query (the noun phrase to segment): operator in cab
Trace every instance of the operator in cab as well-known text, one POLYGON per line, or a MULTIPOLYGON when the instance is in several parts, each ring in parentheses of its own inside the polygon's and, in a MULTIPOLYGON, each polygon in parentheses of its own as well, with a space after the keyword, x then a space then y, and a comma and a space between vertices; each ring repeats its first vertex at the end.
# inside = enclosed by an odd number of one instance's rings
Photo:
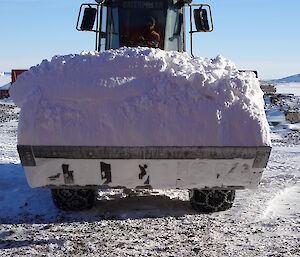
POLYGON ((141 33, 138 33, 138 35, 135 35, 133 39, 131 40, 132 44, 132 46, 142 46, 158 48, 159 46, 161 37, 160 36, 158 32, 156 31, 155 26, 156 25, 155 20, 152 16, 148 17, 145 25, 141 33))

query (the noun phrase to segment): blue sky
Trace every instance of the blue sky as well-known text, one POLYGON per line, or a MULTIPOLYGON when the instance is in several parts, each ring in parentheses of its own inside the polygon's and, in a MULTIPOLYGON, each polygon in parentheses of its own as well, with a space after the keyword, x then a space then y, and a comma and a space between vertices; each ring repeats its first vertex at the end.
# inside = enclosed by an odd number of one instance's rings
MULTIPOLYGON (((282 77, 300 73, 300 35, 299 31, 300 19, 300 0, 288 0, 284 1, 274 0, 210 0, 205 2, 212 6, 215 29, 212 33, 199 33, 194 35, 194 52, 196 56, 214 57, 219 54, 234 61, 239 69, 258 70, 260 78, 266 79, 282 77)), ((50 59, 53 55, 60 54, 78 53, 84 50, 94 50, 94 37, 92 33, 78 32, 74 29, 80 4, 84 2, 83 0, 0 0, 0 22, 1 26, 0 51, 0 71, 8 71, 13 68, 28 68, 39 63, 44 59, 50 59)))

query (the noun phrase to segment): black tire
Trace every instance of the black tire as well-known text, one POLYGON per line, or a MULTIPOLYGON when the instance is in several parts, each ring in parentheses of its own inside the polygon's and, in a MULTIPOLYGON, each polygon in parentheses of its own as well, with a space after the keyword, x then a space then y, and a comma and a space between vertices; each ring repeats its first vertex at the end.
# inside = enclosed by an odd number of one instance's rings
POLYGON ((96 199, 95 194, 95 190, 91 189, 51 189, 53 202, 57 208, 66 211, 78 211, 90 209, 92 208, 96 199))
POLYGON ((192 189, 194 190, 189 190, 190 201, 192 208, 198 212, 203 213, 207 213, 223 211, 230 209, 232 207, 235 197, 235 190, 204 190, 192 189))

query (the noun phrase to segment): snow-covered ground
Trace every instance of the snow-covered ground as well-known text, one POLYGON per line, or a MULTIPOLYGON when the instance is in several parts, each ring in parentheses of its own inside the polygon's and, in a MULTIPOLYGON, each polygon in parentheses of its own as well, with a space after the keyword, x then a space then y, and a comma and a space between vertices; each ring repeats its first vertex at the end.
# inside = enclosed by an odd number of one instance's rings
POLYGON ((277 84, 276 87, 277 93, 286 94, 294 94, 296 96, 300 96, 300 82, 294 82, 290 83, 285 83, 277 84))
MULTIPOLYGON (((288 134, 291 134, 293 130, 295 134, 299 134, 300 128, 300 93, 300 83, 282 83, 276 85, 276 89, 277 93, 274 95, 269 95, 265 97, 266 111, 267 118, 272 131, 277 132, 276 136, 284 137, 288 134), (287 113, 294 113, 295 117, 298 122, 287 122, 286 119, 287 113)), ((274 132, 273 135, 274 138, 274 132)))
POLYGON ((7 83, 11 82, 11 77, 10 75, 3 72, 0 72, 0 87, 2 87, 4 85, 9 84, 7 83))
MULTIPOLYGON (((272 126, 272 139, 273 147, 269 163, 264 173, 262 182, 257 190, 239 190, 233 208, 227 211, 213 214, 198 214, 191 209, 186 191, 178 190, 161 190, 134 192, 130 194, 119 191, 99 191, 97 204, 92 210, 78 213, 70 213, 57 210, 52 203, 49 189, 31 189, 28 185, 16 151, 17 120, 19 110, 9 101, 0 100, 0 256, 26 255, 31 256, 69 256, 73 255, 100 256, 300 256, 300 155, 299 130, 283 129, 289 123, 282 120, 281 125, 272 126)), ((270 104, 268 108, 280 114, 280 108, 270 104)), ((290 103, 296 105, 300 99, 296 97, 296 102, 290 103)))

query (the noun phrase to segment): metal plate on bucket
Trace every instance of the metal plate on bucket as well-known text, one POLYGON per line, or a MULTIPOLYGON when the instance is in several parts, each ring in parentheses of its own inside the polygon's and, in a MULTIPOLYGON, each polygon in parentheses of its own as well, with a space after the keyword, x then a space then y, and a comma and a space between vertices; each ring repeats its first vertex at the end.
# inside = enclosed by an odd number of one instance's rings
POLYGON ((215 160, 222 159, 254 159, 253 168, 265 168, 272 148, 267 146, 257 147, 218 147, 176 146, 146 146, 140 147, 106 146, 29 146, 19 145, 18 150, 20 157, 23 166, 36 166, 35 158, 48 158, 71 159, 118 159, 122 160, 129 159, 175 159, 187 160, 198 159, 211 159, 215 160))

